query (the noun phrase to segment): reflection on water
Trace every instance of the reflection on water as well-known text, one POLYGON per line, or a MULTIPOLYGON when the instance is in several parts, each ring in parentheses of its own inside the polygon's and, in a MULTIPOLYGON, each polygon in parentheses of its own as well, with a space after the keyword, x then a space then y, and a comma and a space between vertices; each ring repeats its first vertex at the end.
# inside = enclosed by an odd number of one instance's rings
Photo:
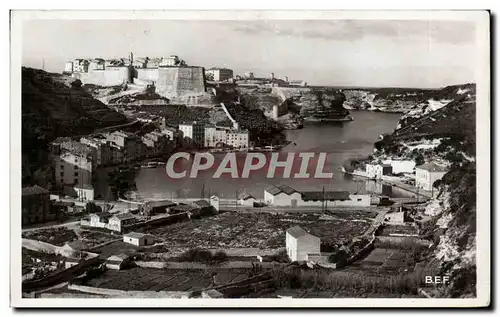
MULTIPOLYGON (((212 175, 225 154, 216 154, 216 167, 199 173, 196 179, 187 178, 177 179, 171 179, 167 175, 164 167, 144 169, 138 170, 135 179, 138 194, 140 198, 164 198, 169 199, 193 197, 207 197, 214 194, 224 198, 233 198, 240 193, 246 192, 262 199, 264 189, 271 184, 286 184, 298 190, 329 190, 366 191, 393 197, 408 196, 405 192, 373 182, 345 175, 341 171, 341 164, 350 158, 364 156, 371 154, 373 150, 373 144, 381 134, 391 132, 396 125, 400 115, 376 112, 361 111, 352 113, 355 121, 332 125, 323 124, 319 125, 308 124, 303 129, 286 131, 287 139, 291 141, 290 145, 283 149, 280 157, 283 161, 287 152, 326 152, 327 156, 324 172, 333 172, 333 179, 282 179, 283 170, 279 168, 274 178, 267 178, 267 168, 252 172, 248 179, 231 179, 228 174, 224 174, 218 179, 213 179, 212 175)), ((189 174, 191 162, 178 160, 174 170, 178 171, 187 170, 189 174)), ((238 169, 241 170, 245 155, 238 155, 238 169)), ((314 173, 315 167, 313 162, 308 171, 314 173)), ((293 170, 298 170, 299 160, 293 170)))

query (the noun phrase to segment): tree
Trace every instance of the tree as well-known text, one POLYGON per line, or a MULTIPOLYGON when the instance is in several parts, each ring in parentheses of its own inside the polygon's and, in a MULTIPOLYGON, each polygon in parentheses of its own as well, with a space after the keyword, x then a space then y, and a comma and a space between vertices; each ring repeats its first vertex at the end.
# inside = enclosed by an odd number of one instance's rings
POLYGON ((101 210, 103 209, 99 206, 98 206, 93 202, 87 202, 85 209, 87 213, 92 214, 90 213, 95 213, 103 211, 101 210))

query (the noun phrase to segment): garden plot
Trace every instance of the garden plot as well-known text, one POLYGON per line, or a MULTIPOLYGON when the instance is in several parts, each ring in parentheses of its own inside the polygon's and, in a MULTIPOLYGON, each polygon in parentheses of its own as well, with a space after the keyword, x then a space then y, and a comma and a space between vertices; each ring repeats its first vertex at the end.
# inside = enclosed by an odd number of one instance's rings
POLYGON ((22 237, 27 239, 36 240, 48 243, 54 245, 58 246, 62 246, 67 243, 73 241, 77 239, 77 235, 75 233, 73 229, 69 229, 65 227, 58 227, 56 228, 40 229, 31 231, 23 232, 22 237))
POLYGON ((122 238, 121 237, 120 235, 114 235, 97 231, 81 231, 80 233, 79 231, 80 239, 83 242, 90 248, 94 247, 98 245, 118 239, 122 238))
POLYGON ((142 268, 132 268, 127 270, 119 271, 108 270, 98 277, 94 278, 87 282, 87 286, 130 291, 130 290, 143 291, 187 291, 200 290, 209 287, 213 283, 212 274, 215 274, 215 279, 217 286, 248 277, 247 271, 243 269, 227 269, 193 270, 152 269, 142 268))
POLYGON ((350 266, 347 270, 351 271, 355 271, 359 270, 364 272, 368 275, 394 275, 410 273, 414 271, 415 261, 411 253, 404 250, 396 249, 392 249, 376 248, 364 259, 350 266))
POLYGON ((322 219, 320 214, 281 213, 277 214, 267 213, 248 213, 226 212, 215 216, 178 223, 159 228, 149 230, 148 232, 154 235, 160 240, 164 242, 166 246, 192 248, 196 247, 203 248, 246 248, 273 249, 285 246, 285 231, 292 226, 299 225, 313 234, 321 238, 323 243, 338 243, 342 241, 350 241, 353 237, 361 235, 369 228, 373 215, 360 213, 352 215, 347 212, 339 213, 335 216, 343 219, 339 220, 328 220, 322 219))

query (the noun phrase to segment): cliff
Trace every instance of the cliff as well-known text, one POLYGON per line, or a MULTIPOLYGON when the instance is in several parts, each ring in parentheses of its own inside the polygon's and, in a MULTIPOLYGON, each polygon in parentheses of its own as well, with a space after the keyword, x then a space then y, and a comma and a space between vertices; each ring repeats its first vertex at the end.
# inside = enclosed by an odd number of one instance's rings
POLYGON ((33 178, 35 171, 47 164, 46 152, 48 143, 58 137, 63 136, 73 136, 91 133, 96 129, 126 123, 126 117, 108 108, 101 102, 95 99, 81 87, 81 82, 71 77, 30 68, 22 67, 22 142, 23 166, 23 183, 34 183, 33 178))
POLYGON ((427 107, 432 107, 445 104, 454 99, 459 94, 464 94, 473 89, 475 89, 473 84, 448 86, 441 89, 425 89, 403 88, 377 88, 355 89, 344 89, 343 92, 346 96, 346 100, 344 106, 349 109, 356 110, 369 110, 374 111, 408 113, 414 111, 418 111, 422 108, 427 107))
POLYGON ((437 268, 439 275, 450 275, 451 281, 449 286, 437 289, 434 295, 440 297, 475 297, 476 287, 476 176, 475 149, 476 144, 475 129, 475 112, 476 106, 475 85, 470 84, 459 86, 450 86, 427 96, 427 100, 449 100, 446 104, 421 103, 422 106, 403 116, 394 132, 376 143, 374 155, 375 159, 383 159, 389 156, 397 156, 415 159, 418 165, 425 160, 442 161, 450 166, 450 171, 440 180, 433 185, 439 191, 439 195, 428 203, 423 213, 431 218, 422 225, 420 233, 434 240, 432 262, 437 268))

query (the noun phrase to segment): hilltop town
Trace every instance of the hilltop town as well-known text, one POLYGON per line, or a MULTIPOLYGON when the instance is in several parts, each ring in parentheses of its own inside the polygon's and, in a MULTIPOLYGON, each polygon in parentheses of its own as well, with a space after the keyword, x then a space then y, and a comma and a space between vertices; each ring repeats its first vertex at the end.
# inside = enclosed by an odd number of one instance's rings
POLYGON ((471 84, 423 92, 412 90, 385 91, 308 86, 307 82, 276 78, 274 73, 259 79, 250 71, 242 76, 227 68, 191 66, 174 54, 165 58, 134 58, 132 52, 127 59, 76 59, 65 64, 63 75, 23 68, 23 131, 35 127, 23 135, 22 243, 23 267, 23 293, 25 297, 162 297, 169 298, 328 297, 433 297, 472 296, 475 290, 459 283, 475 270, 475 239, 464 234, 473 232, 475 198, 462 208, 465 198, 475 194, 475 122, 475 86, 471 84), (344 173, 409 192, 408 198, 394 198, 375 192, 335 190, 302 190, 281 183, 261 188, 262 196, 240 193, 231 198, 203 192, 198 198, 174 197, 159 199, 141 199, 131 195, 130 175, 136 171, 165 165, 168 157, 179 151, 223 153, 277 152, 288 143, 282 131, 301 128, 308 122, 335 123, 352 121, 351 111, 374 111, 401 112, 399 123, 392 133, 380 136, 370 157, 352 159, 343 166, 344 173), (424 284, 421 277, 443 269, 443 263, 454 263, 445 267, 452 278, 453 288, 424 284), (98 177, 108 178, 110 185, 107 193, 98 187, 98 177))

